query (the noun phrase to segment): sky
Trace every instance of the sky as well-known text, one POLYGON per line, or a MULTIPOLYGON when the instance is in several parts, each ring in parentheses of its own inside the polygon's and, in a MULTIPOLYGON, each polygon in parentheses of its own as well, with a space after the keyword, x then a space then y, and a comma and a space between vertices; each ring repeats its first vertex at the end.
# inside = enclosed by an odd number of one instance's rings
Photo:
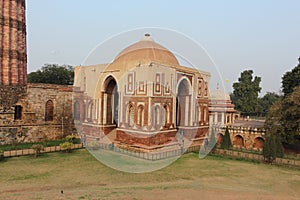
MULTIPOLYGON (((237 81, 241 72, 247 69, 252 69, 255 76, 262 77, 261 85, 262 89, 261 96, 267 92, 279 92, 281 88, 281 78, 283 74, 296 66, 300 55, 300 19, 299 15, 300 1, 296 0, 281 1, 277 0, 254 0, 250 1, 230 0, 189 0, 185 1, 179 0, 79 0, 27 0, 27 32, 28 54, 28 72, 35 71, 47 63, 67 64, 75 66, 83 64, 85 59, 95 47, 113 36, 135 29, 146 27, 153 27, 176 31, 192 39, 203 47, 213 60, 224 82, 226 91, 231 92, 233 83, 237 81)), ((211 76, 217 76, 213 72, 211 76)), ((128 41, 129 45, 133 42, 128 41)))

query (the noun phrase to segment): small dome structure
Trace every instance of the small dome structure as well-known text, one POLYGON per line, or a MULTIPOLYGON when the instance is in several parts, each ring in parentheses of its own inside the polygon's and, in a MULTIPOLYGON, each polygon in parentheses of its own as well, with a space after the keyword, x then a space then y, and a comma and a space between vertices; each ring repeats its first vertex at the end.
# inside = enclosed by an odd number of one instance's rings
POLYGON ((224 91, 219 88, 219 84, 216 89, 210 92, 210 96, 212 101, 216 101, 214 100, 221 101, 231 101, 230 95, 229 95, 224 91))

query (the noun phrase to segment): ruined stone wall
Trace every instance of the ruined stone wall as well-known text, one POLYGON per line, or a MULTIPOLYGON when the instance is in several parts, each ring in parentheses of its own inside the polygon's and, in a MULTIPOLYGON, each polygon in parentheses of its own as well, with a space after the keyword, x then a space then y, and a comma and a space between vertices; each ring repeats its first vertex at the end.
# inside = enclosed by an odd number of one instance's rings
POLYGON ((73 120, 72 107, 72 86, 66 86, 43 84, 29 84, 27 87, 27 94, 14 105, 22 107, 21 119, 16 119, 16 107, 14 107, 8 112, 0 112, 0 143, 10 143, 16 140, 19 142, 26 142, 48 140, 59 139, 70 134, 76 133, 76 131, 73 120), (53 101, 53 120, 46 120, 46 105, 48 101, 53 101))

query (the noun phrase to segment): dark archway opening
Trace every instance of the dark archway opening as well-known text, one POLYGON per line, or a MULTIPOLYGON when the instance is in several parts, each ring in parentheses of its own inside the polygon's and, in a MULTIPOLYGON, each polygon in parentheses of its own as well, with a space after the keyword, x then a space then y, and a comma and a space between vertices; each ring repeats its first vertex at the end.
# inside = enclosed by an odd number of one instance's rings
POLYGON ((119 100, 118 88, 116 80, 111 76, 107 78, 105 82, 105 88, 106 100, 106 124, 111 125, 116 125, 117 128, 118 124, 118 120, 119 100))
POLYGON ((179 84, 177 93, 176 102, 176 125, 177 127, 182 126, 187 126, 186 121, 187 123, 188 119, 186 119, 189 115, 188 116, 189 111, 188 107, 189 103, 189 84, 187 80, 185 79, 183 79, 179 84))
POLYGON ((237 134, 234 138, 233 145, 237 146, 238 147, 244 147, 244 140, 242 136, 238 135, 237 134))

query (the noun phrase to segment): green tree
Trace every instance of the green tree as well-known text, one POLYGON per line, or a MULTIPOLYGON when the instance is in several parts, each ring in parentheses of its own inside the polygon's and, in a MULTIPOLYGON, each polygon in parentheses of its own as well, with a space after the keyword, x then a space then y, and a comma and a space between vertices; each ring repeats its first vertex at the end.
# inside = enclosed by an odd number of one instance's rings
POLYGON ((275 137, 274 137, 270 134, 269 133, 266 137, 266 138, 263 149, 263 154, 265 161, 270 162, 268 163, 272 163, 276 158, 276 146, 275 137))
POLYGON ((28 75, 28 82, 31 83, 42 83, 51 84, 68 85, 72 85, 74 81, 74 71, 72 66, 68 65, 64 65, 60 66, 56 64, 45 64, 41 69, 36 71, 29 74, 28 75))
POLYGON ((281 135, 280 133, 278 134, 276 134, 275 137, 276 155, 277 157, 282 158, 284 155, 282 144, 281 135))
POLYGON ((246 70, 241 73, 241 76, 236 83, 233 84, 234 91, 233 92, 233 103, 235 104, 235 108, 240 111, 242 115, 253 115, 257 113, 258 101, 258 95, 261 90, 260 84, 261 80, 261 77, 259 77, 255 76, 253 81, 253 71, 251 70, 246 70))
POLYGON ((265 117, 267 114, 270 108, 275 102, 280 100, 282 97, 274 92, 267 92, 263 97, 259 98, 258 99, 258 106, 257 115, 259 115, 265 117))
POLYGON ((230 128, 226 127, 225 135, 224 136, 221 144, 221 148, 224 149, 230 149, 232 146, 231 140, 230 136, 229 129, 230 128))
POLYGON ((285 96, 291 94, 296 86, 300 86, 300 57, 299 59, 299 63, 292 71, 286 72, 282 78, 282 90, 285 96))
MULTIPOLYGON (((267 132, 266 138, 263 149, 263 154, 264 158, 267 162, 272 163, 278 156, 278 158, 282 158, 284 155, 281 139, 281 137, 280 133, 269 132, 268 134, 267 132)), ((278 131, 279 129, 275 130, 278 131)))
POLYGON ((280 112, 281 116, 281 124, 283 125, 284 129, 284 142, 288 144, 293 144, 297 141, 296 138, 300 136, 300 86, 296 86, 298 87, 295 87, 293 92, 283 99, 281 108, 280 112))
POLYGON ((281 100, 274 103, 274 105, 270 107, 269 111, 266 118, 265 124, 266 130, 272 134, 276 134, 280 132, 282 141, 285 144, 294 144, 298 141, 296 137, 300 137, 300 86, 294 88, 294 92, 288 95, 281 100))

